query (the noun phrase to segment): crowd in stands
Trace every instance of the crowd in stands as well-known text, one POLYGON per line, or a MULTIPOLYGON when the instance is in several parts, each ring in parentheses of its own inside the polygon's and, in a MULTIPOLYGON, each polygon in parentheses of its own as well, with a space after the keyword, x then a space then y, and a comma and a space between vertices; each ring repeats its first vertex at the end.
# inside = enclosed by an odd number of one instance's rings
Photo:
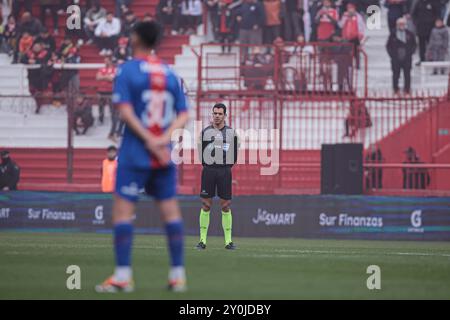
MULTIPOLYGON (((59 45, 55 39, 61 31, 58 26, 60 16, 66 17, 67 6, 73 4, 79 4, 79 0, 40 0, 40 18, 32 16, 32 2, 27 0, 23 1, 0 0, 0 52, 9 54, 12 58, 14 63, 20 63, 37 66, 28 70, 30 89, 31 93, 36 97, 37 105, 36 111, 38 114, 45 99, 42 94, 49 91, 54 97, 69 87, 74 88, 75 92, 79 92, 79 78, 78 71, 69 69, 55 70, 54 65, 64 63, 76 64, 81 62, 80 49, 83 44, 94 44, 98 47, 99 55, 104 57, 107 64, 105 68, 101 68, 97 73, 98 87, 98 97, 94 99, 85 97, 75 99, 74 108, 74 129, 76 134, 85 134, 95 123, 92 113, 92 104, 99 104, 99 111, 98 123, 103 124, 105 107, 109 105, 112 116, 112 127, 109 137, 116 141, 123 127, 119 122, 117 114, 111 106, 110 96, 112 91, 112 83, 116 70, 115 65, 119 64, 131 59, 132 55, 129 43, 129 37, 132 29, 138 20, 128 6, 132 2, 128 0, 116 0, 116 12, 109 12, 101 6, 100 1, 96 0, 87 1, 81 9, 83 28, 79 30, 70 30, 65 28, 59 45), (54 22, 47 24, 46 19, 49 15, 54 22)), ((154 20, 153 14, 144 14, 143 20, 154 20)))
MULTIPOLYGON (((418 64, 424 61, 447 61, 448 49, 448 0, 159 0, 155 14, 147 13, 142 20, 156 20, 164 26, 165 34, 195 34, 202 21, 206 21, 212 33, 213 42, 222 44, 223 52, 230 52, 232 43, 260 46, 241 55, 241 62, 244 66, 259 67, 259 73, 273 74, 274 56, 270 52, 262 50, 263 45, 282 45, 287 42, 296 43, 315 42, 336 44, 325 53, 334 56, 332 63, 337 63, 339 90, 351 90, 351 67, 360 68, 359 48, 366 40, 366 28, 367 8, 372 5, 384 5, 388 11, 388 23, 390 34, 386 47, 391 60, 394 92, 400 94, 399 78, 402 71, 404 76, 404 93, 409 95, 411 84, 411 74, 413 56, 418 46, 418 64)), ((59 19, 66 16, 67 5, 80 4, 80 0, 39 0, 40 17, 32 16, 32 0, 0 0, 0 51, 12 56, 14 62, 41 66, 28 71, 32 93, 48 91, 55 93, 61 92, 70 85, 78 90, 79 79, 77 70, 54 71, 53 66, 58 63, 80 63, 80 47, 84 44, 95 44, 107 63, 97 74, 98 85, 99 123, 103 123, 105 106, 112 104, 107 98, 110 94, 116 66, 131 58, 129 43, 130 32, 139 19, 130 8, 133 0, 115 0, 115 12, 108 12, 98 0, 83 1, 81 10, 82 30, 58 29, 59 19), (63 41, 58 45, 54 37, 64 30, 63 41)), ((83 107, 75 123, 82 128, 77 133, 84 134, 95 122, 87 115, 89 110, 83 107)), ((255 77, 255 70, 248 69, 242 73, 250 89, 264 89, 264 81, 251 79, 255 77)), ((111 139, 116 140, 122 127, 111 108, 112 118, 111 139)), ((332 59, 321 59, 321 68, 328 69, 332 59)), ((296 86, 305 89, 305 82, 300 73, 296 86)), ((437 68, 434 73, 445 73, 445 69, 437 68)), ((94 103, 88 100, 80 104, 85 105, 94 103)))

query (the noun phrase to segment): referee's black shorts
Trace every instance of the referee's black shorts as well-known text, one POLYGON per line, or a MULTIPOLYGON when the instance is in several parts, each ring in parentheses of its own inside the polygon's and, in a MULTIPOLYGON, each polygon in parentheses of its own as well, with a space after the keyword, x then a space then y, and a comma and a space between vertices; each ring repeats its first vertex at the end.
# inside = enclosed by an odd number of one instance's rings
POLYGON ((201 188, 200 197, 205 198, 212 198, 217 195, 220 199, 227 200, 232 200, 232 179, 231 166, 204 166, 202 171, 201 184, 201 188))

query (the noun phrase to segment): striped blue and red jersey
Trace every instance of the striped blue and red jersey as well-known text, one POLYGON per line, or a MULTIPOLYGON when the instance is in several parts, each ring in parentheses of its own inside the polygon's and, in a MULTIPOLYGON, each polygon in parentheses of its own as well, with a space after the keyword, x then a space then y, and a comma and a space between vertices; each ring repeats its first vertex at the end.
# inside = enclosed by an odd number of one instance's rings
MULTIPOLYGON (((188 105, 186 97, 183 91, 180 79, 173 70, 154 56, 148 56, 146 57, 137 57, 119 66, 114 83, 113 96, 113 103, 117 106, 121 104, 128 104, 132 106, 136 115, 140 120, 143 126, 149 130, 153 135, 161 135, 168 129, 179 113, 187 111, 188 105)), ((157 168, 161 166, 158 163, 150 154, 142 140, 132 132, 129 128, 125 127, 124 136, 120 148, 118 161, 121 166, 146 169, 147 168, 157 168)))

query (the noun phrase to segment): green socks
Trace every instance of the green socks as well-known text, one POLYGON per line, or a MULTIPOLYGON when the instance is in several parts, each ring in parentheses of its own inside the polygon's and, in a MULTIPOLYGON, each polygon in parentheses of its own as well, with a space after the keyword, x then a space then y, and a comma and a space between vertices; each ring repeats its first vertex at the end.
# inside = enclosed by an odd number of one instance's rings
POLYGON ((232 217, 231 210, 227 211, 229 212, 223 212, 222 210, 222 225, 224 232, 225 241, 225 245, 226 245, 233 241, 232 240, 231 236, 232 234, 232 217))
MULTIPOLYGON (((222 225, 224 233, 225 245, 229 244, 232 240, 232 218, 231 209, 227 212, 222 212, 222 225)), ((207 234, 210 221, 210 211, 205 211, 201 208, 200 215, 200 242, 206 244, 207 238, 207 234)))
POLYGON ((210 213, 209 211, 205 211, 202 209, 201 208, 200 217, 200 242, 206 243, 207 234, 210 220, 210 213))

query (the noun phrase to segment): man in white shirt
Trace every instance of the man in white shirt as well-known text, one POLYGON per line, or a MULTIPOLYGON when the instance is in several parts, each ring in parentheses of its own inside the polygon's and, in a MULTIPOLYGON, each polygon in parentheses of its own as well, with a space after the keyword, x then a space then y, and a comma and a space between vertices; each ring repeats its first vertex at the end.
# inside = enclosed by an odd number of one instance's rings
POLYGON ((106 17, 107 13, 106 9, 102 7, 98 1, 92 3, 91 7, 89 9, 86 13, 84 20, 84 28, 85 32, 89 39, 87 43, 90 44, 93 42, 95 35, 94 33, 96 28, 97 27, 99 22, 106 17))
POLYGON ((106 17, 99 22, 95 30, 95 34, 96 40, 97 45, 101 50, 99 54, 103 56, 107 55, 111 55, 117 43, 118 38, 121 30, 121 24, 120 19, 115 17, 112 13, 108 13, 106 17))

